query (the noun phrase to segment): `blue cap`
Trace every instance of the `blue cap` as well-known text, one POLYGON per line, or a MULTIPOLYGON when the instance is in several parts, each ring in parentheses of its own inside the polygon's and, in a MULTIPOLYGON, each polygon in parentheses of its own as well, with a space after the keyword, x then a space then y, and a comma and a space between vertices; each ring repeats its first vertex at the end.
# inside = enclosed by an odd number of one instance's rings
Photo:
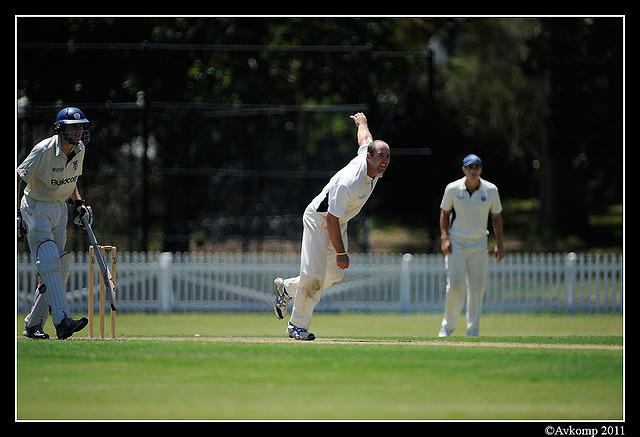
POLYGON ((472 164, 477 164, 481 166, 482 166, 482 162, 480 158, 477 155, 473 154, 468 154, 463 160, 463 166, 466 167, 472 164))

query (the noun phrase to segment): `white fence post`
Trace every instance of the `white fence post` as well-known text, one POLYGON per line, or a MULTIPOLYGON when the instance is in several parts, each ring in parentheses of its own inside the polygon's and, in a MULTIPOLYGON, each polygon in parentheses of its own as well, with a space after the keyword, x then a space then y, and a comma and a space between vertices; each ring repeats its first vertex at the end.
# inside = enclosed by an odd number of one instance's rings
POLYGON ((158 297, 160 302, 161 312, 170 312, 172 309, 172 297, 173 293, 172 280, 172 267, 173 255, 169 252, 164 252, 159 254, 158 259, 158 290, 158 297))
POLYGON ((411 272, 410 268, 413 256, 409 253, 405 253, 402 258, 401 272, 400 285, 400 311, 403 313, 407 313, 411 311, 411 272))
POLYGON ((566 265, 564 281, 565 283, 566 303, 567 307, 571 313, 575 312, 574 301, 575 303, 576 283, 576 263, 577 257, 576 253, 572 252, 567 254, 565 258, 565 267, 566 265))

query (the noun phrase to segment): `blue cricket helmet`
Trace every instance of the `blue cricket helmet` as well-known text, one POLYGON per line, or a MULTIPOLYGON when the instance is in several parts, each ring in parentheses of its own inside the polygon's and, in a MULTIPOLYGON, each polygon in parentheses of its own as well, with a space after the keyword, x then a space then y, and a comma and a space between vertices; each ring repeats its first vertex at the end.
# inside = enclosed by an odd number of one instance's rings
MULTIPOLYGON (((81 110, 75 107, 67 107, 58 112, 58 114, 54 126, 54 130, 56 134, 62 134, 62 125, 77 124, 88 124, 89 121, 81 110)), ((89 131, 85 126, 81 139, 84 144, 88 143, 90 139, 90 135, 89 131)), ((76 144, 78 141, 71 141, 66 135, 62 138, 73 143, 71 144, 76 144)))
POLYGON ((68 107, 61 110, 58 114, 56 120, 56 124, 60 123, 61 124, 89 123, 84 114, 80 109, 73 107, 68 107))

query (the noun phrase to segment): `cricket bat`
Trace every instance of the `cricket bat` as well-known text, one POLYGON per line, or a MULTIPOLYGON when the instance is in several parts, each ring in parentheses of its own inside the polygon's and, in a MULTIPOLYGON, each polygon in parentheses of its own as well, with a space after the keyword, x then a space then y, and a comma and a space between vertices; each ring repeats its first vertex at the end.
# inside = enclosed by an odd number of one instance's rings
MULTIPOLYGON (((103 256, 102 255, 94 233, 85 216, 82 219, 85 230, 86 230, 91 244, 94 248, 94 253, 97 259, 101 274, 102 274, 103 280, 107 290, 107 294, 110 302, 111 310, 115 312, 116 310, 115 304, 116 298, 116 289, 112 275, 103 256)), ((90 280, 94 280, 91 277, 90 280)))

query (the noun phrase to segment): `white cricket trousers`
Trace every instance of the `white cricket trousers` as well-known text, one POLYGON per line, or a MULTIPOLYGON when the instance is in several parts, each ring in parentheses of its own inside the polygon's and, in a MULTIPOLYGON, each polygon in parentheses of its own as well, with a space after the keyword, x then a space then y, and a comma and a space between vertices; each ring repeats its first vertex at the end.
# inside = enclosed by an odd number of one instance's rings
MULTIPOLYGON (((314 309, 321 299, 322 291, 340 282, 344 276, 344 271, 336 265, 336 252, 329 237, 325 216, 315 211, 310 204, 306 209, 303 216, 303 233, 301 251, 301 263, 299 276, 285 279, 284 284, 287 293, 295 299, 289 323, 305 329, 309 329, 314 309)), ((342 238, 346 250, 348 250, 347 223, 343 223, 341 227, 342 238)))
POLYGON ((486 287, 488 255, 486 243, 466 246, 454 238, 450 238, 452 253, 445 256, 445 263, 447 271, 447 280, 444 315, 441 326, 450 333, 454 330, 466 299, 466 310, 467 336, 479 336, 480 321, 483 299, 486 287))
POLYGON ((54 324, 58 325, 65 317, 72 317, 65 293, 65 286, 69 267, 68 263, 69 257, 62 258, 66 241, 66 229, 68 217, 68 210, 65 202, 41 202, 23 196, 20 207, 27 231, 27 240, 41 281, 45 286, 45 292, 36 291, 33 305, 31 311, 24 319, 28 327, 44 325, 50 309, 54 324))

